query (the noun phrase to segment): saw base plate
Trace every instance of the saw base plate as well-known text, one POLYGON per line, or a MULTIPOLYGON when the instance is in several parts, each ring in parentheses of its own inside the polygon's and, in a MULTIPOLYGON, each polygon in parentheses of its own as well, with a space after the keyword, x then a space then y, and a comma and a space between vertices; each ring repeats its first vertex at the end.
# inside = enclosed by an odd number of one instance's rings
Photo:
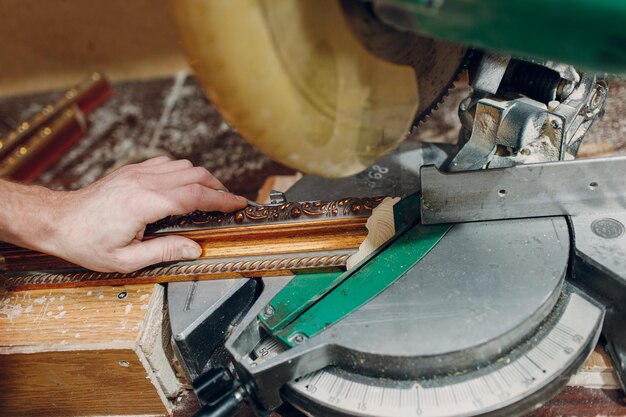
MULTIPOLYGON (((255 302, 228 338, 225 347, 241 379, 255 386, 255 400, 261 408, 272 409, 286 399, 309 415, 392 416, 521 415, 553 395, 582 363, 597 341, 604 315, 604 307, 566 281, 570 259, 570 233, 564 217, 457 224, 424 258, 382 293, 335 325, 290 350, 269 338, 256 316, 286 283, 288 278, 262 278, 263 288, 255 302)), ((386 171, 378 183, 361 175, 335 182, 333 189, 347 193, 358 188, 364 196, 381 194, 377 184, 385 184, 385 193, 403 195, 409 190, 396 189, 385 178, 402 177, 403 181, 395 184, 410 183, 419 175, 416 166, 443 160, 429 145, 407 144, 401 151, 378 162, 376 172, 386 171)), ((325 187, 309 187, 313 182, 325 180, 307 177, 287 193, 287 198, 307 199, 307 191, 318 192, 325 187)), ((220 300, 221 305, 230 303, 227 297, 220 300)))

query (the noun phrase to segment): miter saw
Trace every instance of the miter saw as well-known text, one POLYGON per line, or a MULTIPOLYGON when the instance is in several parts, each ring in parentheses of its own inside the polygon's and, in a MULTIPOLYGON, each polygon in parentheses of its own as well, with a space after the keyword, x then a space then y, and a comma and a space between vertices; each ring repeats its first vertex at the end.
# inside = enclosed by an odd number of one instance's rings
POLYGON ((204 407, 198 415, 229 416, 246 400, 262 416, 287 401, 310 416, 410 416, 521 415, 535 408, 556 393, 584 361, 603 332, 622 386, 626 380, 626 214, 625 159, 575 160, 582 138, 602 111, 608 91, 606 80, 597 70, 623 71, 626 5, 617 1, 382 0, 378 1, 292 0, 177 0, 172 2, 184 45, 201 82, 226 119, 259 148, 285 164, 321 176, 307 176, 273 202, 387 195, 404 197, 395 207, 396 236, 350 271, 307 277, 248 279, 170 284, 167 292, 175 349, 204 407), (457 145, 448 147, 405 142, 397 148, 412 126, 418 126, 438 104, 461 72, 467 70, 473 91, 458 107, 462 126, 457 145))

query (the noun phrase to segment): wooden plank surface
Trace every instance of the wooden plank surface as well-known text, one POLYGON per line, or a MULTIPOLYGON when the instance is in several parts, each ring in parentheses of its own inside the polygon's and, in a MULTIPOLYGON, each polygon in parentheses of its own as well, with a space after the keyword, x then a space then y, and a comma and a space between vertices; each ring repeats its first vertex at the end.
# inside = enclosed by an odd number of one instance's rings
POLYGON ((0 416, 22 416, 165 415, 172 409, 169 398, 178 394, 181 386, 171 366, 164 340, 169 340, 169 329, 164 323, 164 289, 154 285, 131 285, 115 287, 83 288, 6 292, 0 295, 0 416))
POLYGON ((9 292, 0 297, 0 356, 12 353, 23 353, 95 349, 101 347, 108 348, 133 349, 142 330, 144 320, 154 289, 153 285, 133 285, 131 286, 51 290, 38 290, 19 292, 9 292))
POLYGON ((146 378, 146 371, 132 349, 115 349, 113 350, 88 350, 26 354, 0 355, 0 416, 26 416, 30 417, 127 415, 132 414, 164 415, 167 411, 150 380, 146 378))

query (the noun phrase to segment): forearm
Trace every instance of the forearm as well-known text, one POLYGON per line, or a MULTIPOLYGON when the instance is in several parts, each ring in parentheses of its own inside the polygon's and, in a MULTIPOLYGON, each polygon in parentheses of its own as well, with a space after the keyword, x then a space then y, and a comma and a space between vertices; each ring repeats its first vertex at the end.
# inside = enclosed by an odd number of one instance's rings
POLYGON ((40 251, 50 252, 52 248, 52 243, 57 237, 58 232, 55 222, 59 209, 58 205, 64 193, 50 190, 40 186, 26 185, 0 180, 0 240, 20 246, 40 251))

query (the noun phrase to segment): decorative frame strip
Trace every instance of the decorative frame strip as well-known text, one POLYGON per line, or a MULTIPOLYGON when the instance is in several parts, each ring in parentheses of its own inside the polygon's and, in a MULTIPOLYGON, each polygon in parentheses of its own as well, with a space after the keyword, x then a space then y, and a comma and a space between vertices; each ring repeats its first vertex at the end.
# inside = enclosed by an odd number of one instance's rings
POLYGON ((9 245, 0 245, 0 259, 5 259, 5 269, 0 274, 0 287, 10 290, 21 290, 109 285, 115 285, 266 276, 344 269, 349 257, 355 253, 368 234, 366 223, 374 208, 380 204, 384 197, 371 198, 347 198, 335 201, 323 201, 288 203, 245 208, 231 214, 196 212, 189 215, 167 218, 150 226, 146 238, 150 239, 165 235, 175 234, 191 238, 202 246, 203 252, 200 260, 152 266, 129 274, 87 271, 58 258, 9 245))

